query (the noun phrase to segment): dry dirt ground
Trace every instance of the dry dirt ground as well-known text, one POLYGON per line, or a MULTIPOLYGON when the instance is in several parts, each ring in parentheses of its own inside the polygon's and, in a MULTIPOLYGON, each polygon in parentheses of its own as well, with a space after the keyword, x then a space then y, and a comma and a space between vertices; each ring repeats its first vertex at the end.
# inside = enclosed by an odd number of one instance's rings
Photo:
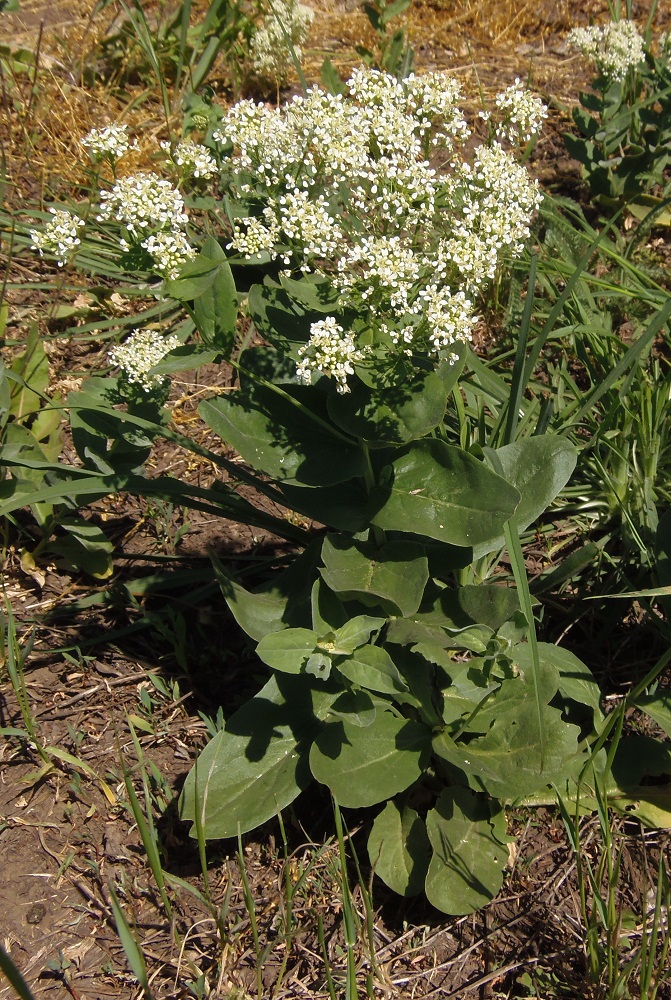
MULTIPOLYGON (((58 749, 45 764, 31 743, 11 736, 0 745, 0 939, 38 998, 129 998, 141 995, 121 943, 113 911, 115 891, 146 961, 152 994, 159 998, 198 996, 197 978, 204 973, 213 997, 308 998, 328 997, 323 955, 330 960, 337 996, 344 995, 345 946, 342 916, 342 880, 330 801, 318 791, 288 811, 283 827, 273 822, 237 844, 213 843, 208 856, 212 909, 203 902, 204 882, 197 847, 177 818, 176 797, 207 732, 206 719, 222 708, 225 717, 257 687, 259 670, 210 580, 208 550, 250 569, 286 554, 286 546, 263 532, 189 513, 186 533, 182 511, 129 498, 112 498, 92 511, 116 546, 115 576, 101 586, 48 565, 34 578, 20 569, 17 550, 29 540, 30 519, 5 527, 3 581, 26 655, 26 692, 42 745, 58 749), (129 782, 154 813, 173 914, 170 920, 147 862, 141 832, 129 804, 129 782)), ((519 838, 504 891, 496 901, 474 916, 448 920, 423 902, 404 902, 373 881, 374 918, 367 930, 363 897, 371 874, 365 864, 366 813, 346 815, 363 882, 352 860, 347 874, 362 923, 357 953, 361 997, 598 997, 584 974, 584 937, 575 867, 559 817, 543 808, 512 819, 519 838)), ((561 152, 562 104, 574 101, 584 70, 564 46, 567 29, 607 13, 606 3, 437 0, 414 3, 407 21, 419 68, 450 68, 475 95, 477 78, 489 91, 530 74, 535 89, 554 98, 553 115, 533 167, 546 184, 566 189, 579 185, 577 167, 561 152)), ((13 162, 12 197, 32 199, 56 184, 54 162, 63 177, 74 136, 119 109, 100 88, 80 89, 63 54, 90 51, 112 21, 112 8, 92 20, 90 5, 33 1, 0 24, 8 42, 41 47, 43 67, 56 79, 52 106, 36 104, 32 126, 40 138, 13 162)), ((354 47, 369 37, 357 4, 317 1, 315 29, 307 63, 313 77, 326 52, 340 68, 355 63, 354 47)), ((663 836, 622 828, 622 904, 638 914, 649 893, 663 836)), ((57 319, 55 285, 40 292, 10 291, 8 337, 18 338, 32 320, 57 319)), ((71 378, 101 361, 100 344, 84 339, 51 351, 54 380, 71 378)), ((175 449, 163 447, 152 456, 152 466, 206 485, 214 470, 191 463, 175 449)), ((194 428, 196 399, 204 385, 186 380, 175 387, 181 424, 194 428)), ((0 725, 22 727, 20 704, 3 674, 0 725)), ((5 94, 3 136, 21 144, 26 124, 15 120, 5 94)), ((18 281, 50 280, 49 272, 24 260, 11 276, 18 281)), ((595 860, 601 850, 596 822, 585 823, 585 851, 595 860)), ((671 998, 669 983, 660 987, 659 1000, 671 998)), ((644 18, 649 6, 635 3, 634 13, 644 18)), ((12 996, 11 986, 0 984, 0 999, 12 996)))

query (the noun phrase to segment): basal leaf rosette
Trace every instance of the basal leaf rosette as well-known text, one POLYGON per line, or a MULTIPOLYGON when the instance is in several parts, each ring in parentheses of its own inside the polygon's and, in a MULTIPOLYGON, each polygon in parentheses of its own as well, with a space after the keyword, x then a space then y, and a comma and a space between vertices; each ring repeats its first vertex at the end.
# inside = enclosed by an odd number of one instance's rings
POLYGON ((275 109, 249 100, 237 103, 223 119, 215 138, 229 154, 222 173, 236 211, 228 249, 248 261, 274 261, 279 280, 325 280, 335 295, 333 314, 313 323, 298 358, 298 378, 307 383, 325 375, 335 379, 339 393, 350 390, 354 373, 374 382, 402 357, 420 368, 422 359, 456 361, 458 346, 471 339, 480 294, 504 263, 520 253, 541 198, 537 187, 509 147, 518 132, 526 138, 539 128, 545 111, 540 102, 517 87, 501 95, 497 112, 502 124, 487 142, 476 143, 459 105, 460 89, 456 81, 442 72, 399 80, 373 69, 355 70, 344 94, 331 95, 316 87, 275 109))

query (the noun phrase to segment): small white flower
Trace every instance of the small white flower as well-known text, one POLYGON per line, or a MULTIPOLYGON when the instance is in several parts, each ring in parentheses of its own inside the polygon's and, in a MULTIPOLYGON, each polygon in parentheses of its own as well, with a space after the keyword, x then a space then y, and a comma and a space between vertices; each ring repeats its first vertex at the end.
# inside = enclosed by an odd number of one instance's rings
POLYGON ((135 148, 137 144, 130 142, 127 125, 111 125, 100 129, 94 128, 81 140, 82 144, 89 149, 90 156, 96 162, 108 159, 114 163, 127 153, 130 148, 135 148))
POLYGON ((54 218, 45 225, 44 230, 29 230, 33 248, 39 252, 40 256, 44 256, 45 252, 50 253, 55 257, 60 268, 73 256, 81 242, 78 236, 78 232, 85 224, 82 219, 65 210, 53 208, 48 209, 54 218))
POLYGON ((604 27, 594 26, 573 29, 566 38, 567 44, 575 48, 588 58, 594 61, 599 71, 607 78, 613 80, 624 80, 630 69, 635 69, 645 61, 645 42, 632 21, 625 19, 608 23, 604 27))
POLYGON ((250 46, 250 53, 254 70, 261 75, 279 80, 283 79, 293 62, 289 46, 290 41, 299 62, 302 54, 301 46, 307 38, 314 15, 310 8, 293 0, 272 0, 261 25, 253 34, 250 46))
POLYGON ((209 179, 216 173, 217 169, 216 161, 205 145, 195 143, 190 140, 185 140, 176 144, 172 150, 169 142, 161 142, 161 148, 166 151, 175 164, 183 168, 185 174, 197 178, 209 179))
POLYGON ((117 181, 110 191, 102 191, 99 217, 99 221, 114 219, 127 228, 129 235, 135 239, 154 230, 167 229, 174 232, 185 228, 188 220, 184 210, 184 202, 179 192, 166 180, 151 172, 140 172, 117 181))
POLYGON ((520 79, 516 79, 515 83, 502 92, 496 95, 495 104, 502 116, 502 120, 496 129, 496 135, 499 140, 506 140, 512 144, 528 143, 532 138, 540 133, 543 121, 547 118, 548 110, 541 100, 523 88, 520 79))
POLYGON ((128 382, 139 386, 143 391, 148 392, 164 386, 167 380, 164 376, 150 374, 151 369, 160 363, 166 354, 180 346, 180 342, 176 336, 172 335, 165 336, 158 331, 152 330, 133 330, 124 343, 111 349, 109 355, 111 364, 120 368, 123 378, 128 382))
POLYGON ((158 273, 169 279, 177 278, 186 260, 196 257, 196 251, 181 232, 169 232, 161 231, 148 237, 140 243, 154 259, 155 269, 158 273))
POLYGON ((314 375, 323 375, 335 378, 338 393, 346 393, 350 391, 346 376, 354 374, 354 363, 365 361, 366 351, 356 348, 353 334, 345 332, 333 316, 311 324, 310 337, 306 345, 298 350, 300 360, 296 370, 297 379, 304 384, 311 384, 314 375))

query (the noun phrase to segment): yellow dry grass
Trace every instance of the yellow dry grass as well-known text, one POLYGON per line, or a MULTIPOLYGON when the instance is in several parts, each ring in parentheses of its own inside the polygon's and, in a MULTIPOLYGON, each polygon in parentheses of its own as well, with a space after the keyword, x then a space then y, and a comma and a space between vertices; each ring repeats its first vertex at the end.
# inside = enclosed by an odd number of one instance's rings
MULTIPOLYGON (((135 129, 140 148, 123 163, 126 172, 150 165, 158 136, 165 133, 165 122, 157 90, 152 94, 141 84, 119 97, 105 84, 82 85, 86 68, 94 65, 100 43, 119 13, 113 4, 94 17, 95 0, 24 0, 19 14, 0 16, 0 41, 40 52, 40 69, 35 79, 24 79, 19 102, 3 92, 4 114, 0 112, 0 134, 9 176, 8 196, 16 206, 24 199, 50 200, 63 184, 70 188, 87 183, 78 138, 93 127, 123 119, 135 129)), ((517 76, 530 79, 532 87, 564 104, 575 103, 578 89, 588 81, 580 58, 566 51, 564 38, 571 26, 608 19, 608 0, 414 0, 402 21, 415 50, 417 70, 446 69, 461 77, 466 93, 476 100, 480 87, 488 94, 510 83, 517 76)), ((344 73, 360 61, 355 47, 374 45, 374 35, 356 0, 309 0, 316 16, 305 54, 306 76, 316 80, 325 55, 344 73)), ((662 4, 655 23, 659 31, 671 27, 671 10, 662 4)), ((148 13, 176 9, 176 5, 153 0, 144 6, 148 13)), ((650 10, 650 0, 636 5, 640 25, 650 10)), ((194 0, 194 18, 207 9, 207 0, 194 0)), ((225 77, 222 73, 220 87, 223 100, 225 77)))

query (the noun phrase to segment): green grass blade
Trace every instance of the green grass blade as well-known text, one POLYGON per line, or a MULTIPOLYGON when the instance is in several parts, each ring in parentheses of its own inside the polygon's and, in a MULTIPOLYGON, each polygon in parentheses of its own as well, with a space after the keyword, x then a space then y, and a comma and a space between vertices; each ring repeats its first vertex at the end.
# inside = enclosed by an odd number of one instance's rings
POLYGON ((519 411, 528 376, 528 370, 526 364, 526 353, 535 292, 538 255, 534 252, 531 256, 527 292, 519 335, 511 385, 502 444, 506 445, 511 443, 514 439, 519 416, 519 411))
POLYGON ((578 424, 599 400, 636 361, 647 349, 651 347, 657 335, 666 323, 671 315, 671 297, 653 318, 646 330, 630 348, 601 383, 589 394, 576 414, 572 416, 572 422, 578 424))
POLYGON ((161 862, 158 844, 158 837, 153 820, 151 805, 144 766, 143 752, 131 720, 127 717, 127 721, 141 768, 145 802, 145 810, 143 811, 134 789, 130 772, 122 758, 123 777, 132 813, 139 831, 152 873, 156 882, 168 919, 173 920, 172 906, 168 895, 161 862))
POLYGON ((540 687, 540 662, 537 637, 531 596, 527 576, 524 558, 518 531, 512 521, 507 521, 504 529, 506 544, 511 563, 521 609, 527 621, 529 629, 528 639, 531 653, 534 676, 535 698, 539 731, 541 770, 544 766, 545 752, 545 738, 540 687))
POLYGON ((118 935, 130 967, 137 980, 144 992, 147 1000, 152 998, 145 959, 124 913, 114 887, 110 882, 108 886, 110 893, 110 898, 118 935))
POLYGON ((20 1000, 35 1000, 35 996, 28 986, 20 972, 10 957, 0 943, 0 969, 16 993, 20 1000))

